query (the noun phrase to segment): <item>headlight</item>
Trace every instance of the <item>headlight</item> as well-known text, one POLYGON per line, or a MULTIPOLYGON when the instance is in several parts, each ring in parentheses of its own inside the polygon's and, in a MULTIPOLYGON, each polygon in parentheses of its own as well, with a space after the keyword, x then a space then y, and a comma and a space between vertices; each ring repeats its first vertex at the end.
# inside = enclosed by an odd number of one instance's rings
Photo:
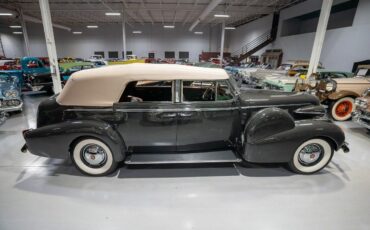
POLYGON ((18 92, 15 90, 9 90, 5 91, 3 95, 8 98, 13 98, 18 96, 18 92))
POLYGON ((334 83, 330 82, 326 84, 326 91, 330 91, 329 92, 334 90, 334 83))

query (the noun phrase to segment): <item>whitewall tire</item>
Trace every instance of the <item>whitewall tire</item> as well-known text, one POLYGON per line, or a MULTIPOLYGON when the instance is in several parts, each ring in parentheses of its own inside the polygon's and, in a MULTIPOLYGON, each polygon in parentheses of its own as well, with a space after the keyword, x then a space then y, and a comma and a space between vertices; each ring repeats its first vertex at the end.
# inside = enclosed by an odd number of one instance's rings
POLYGON ((330 114, 333 119, 337 121, 344 121, 350 119, 352 115, 352 113, 355 108, 355 101, 353 98, 349 97, 345 97, 333 102, 332 103, 330 107, 330 114))
POLYGON ((112 152, 108 146, 100 140, 91 138, 86 138, 88 139, 83 139, 77 142, 74 147, 72 153, 72 159, 75 165, 79 170, 85 174, 93 176, 101 176, 106 175, 110 173, 116 169, 117 164, 114 160, 112 152))
POLYGON ((310 139, 310 140, 306 141, 299 146, 295 152, 290 162, 288 163, 291 170, 297 173, 304 174, 311 174, 319 171, 322 169, 330 162, 334 152, 332 146, 326 140, 318 138, 310 139))

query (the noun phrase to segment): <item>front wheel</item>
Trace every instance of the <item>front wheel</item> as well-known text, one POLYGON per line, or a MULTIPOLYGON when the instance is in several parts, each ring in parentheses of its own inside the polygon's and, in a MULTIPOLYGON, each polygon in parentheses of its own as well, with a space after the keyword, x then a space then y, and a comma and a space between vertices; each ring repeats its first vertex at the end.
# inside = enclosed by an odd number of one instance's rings
POLYGON ((351 118, 354 107, 355 109, 354 99, 350 97, 345 97, 331 103, 330 110, 330 114, 333 119, 337 121, 345 121, 351 118))
POLYGON ((299 146, 295 152, 292 159, 288 164, 291 170, 297 173, 304 174, 312 174, 319 171, 325 167, 330 161, 333 155, 333 149, 331 145, 326 140, 318 138, 311 139, 306 141, 299 146))
POLYGON ((72 159, 76 167, 83 173, 92 176, 103 176, 108 174, 112 172, 117 168, 117 164, 114 160, 112 152, 108 146, 100 140, 91 138, 87 138, 81 140, 76 143, 73 149, 72 154, 72 159))

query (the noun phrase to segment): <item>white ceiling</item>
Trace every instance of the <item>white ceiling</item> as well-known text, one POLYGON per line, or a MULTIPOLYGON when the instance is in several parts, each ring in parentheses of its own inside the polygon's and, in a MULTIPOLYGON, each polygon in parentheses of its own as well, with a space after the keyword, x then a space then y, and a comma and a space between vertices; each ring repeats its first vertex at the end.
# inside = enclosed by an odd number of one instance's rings
MULTIPOLYGON (((192 24, 212 0, 74 0, 49 0, 50 4, 52 19, 53 23, 55 23, 66 26, 73 26, 93 24, 100 25, 112 23, 120 23, 122 20, 121 16, 117 17, 110 17, 105 15, 105 12, 124 11, 128 24, 175 24, 180 24, 184 26, 192 24)), ((199 25, 219 24, 222 20, 226 20, 226 24, 230 26, 237 26, 246 23, 255 19, 298 3, 305 0, 223 0, 199 25), (212 15, 217 14, 225 13, 230 15, 230 18, 216 18, 212 15)), ((14 10, 23 9, 25 15, 41 18, 38 0, 14 0, 12 1, 0 0, 0 7, 7 9, 14 10)), ((3 25, 17 22, 17 17, 2 17, 0 20, 3 25)))

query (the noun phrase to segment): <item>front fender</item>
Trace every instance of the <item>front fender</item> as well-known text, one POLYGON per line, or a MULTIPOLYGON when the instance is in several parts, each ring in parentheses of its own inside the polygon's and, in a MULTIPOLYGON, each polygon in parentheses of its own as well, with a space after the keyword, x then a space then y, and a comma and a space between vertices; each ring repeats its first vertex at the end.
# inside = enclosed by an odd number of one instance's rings
POLYGON ((107 144, 111 148, 115 161, 122 161, 124 158, 126 148, 123 140, 119 133, 109 124, 103 121, 85 120, 76 120, 72 121, 67 121, 34 129, 28 130, 23 133, 28 150, 33 154, 46 157, 66 159, 70 156, 71 146, 76 139, 86 137, 98 138, 107 144))
POLYGON ((336 100, 340 99, 344 97, 356 97, 354 98, 361 96, 357 93, 352 91, 343 90, 343 91, 336 92, 329 94, 328 98, 331 100, 336 100))

